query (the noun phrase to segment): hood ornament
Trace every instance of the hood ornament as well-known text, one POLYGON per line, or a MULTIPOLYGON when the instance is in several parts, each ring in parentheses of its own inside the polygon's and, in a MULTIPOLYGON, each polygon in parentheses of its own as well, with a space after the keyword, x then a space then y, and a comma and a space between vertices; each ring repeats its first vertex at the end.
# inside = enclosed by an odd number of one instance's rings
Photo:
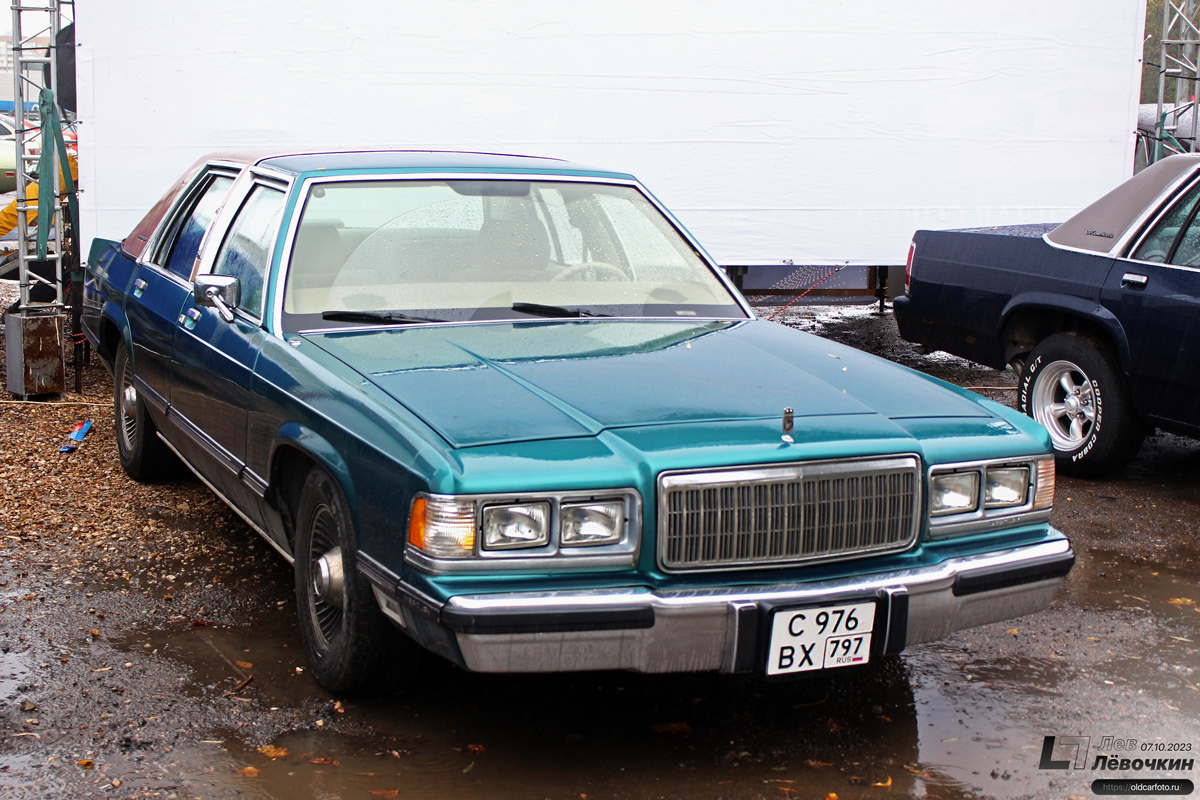
POLYGON ((790 406, 784 409, 782 420, 782 427, 783 431, 782 440, 786 443, 794 443, 794 439, 790 434, 794 427, 794 410, 790 406))

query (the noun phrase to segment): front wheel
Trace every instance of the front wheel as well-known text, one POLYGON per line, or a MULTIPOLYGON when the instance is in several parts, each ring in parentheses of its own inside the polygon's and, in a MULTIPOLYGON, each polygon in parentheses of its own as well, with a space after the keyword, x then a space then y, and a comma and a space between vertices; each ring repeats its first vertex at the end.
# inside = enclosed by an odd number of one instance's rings
POLYGON ((1133 458, 1144 439, 1145 429, 1134 409, 1119 368, 1109 352, 1092 339, 1076 334, 1057 334, 1043 341, 1032 351, 1021 372, 1019 390, 1019 409, 1044 426, 1049 433, 1055 450, 1057 468, 1060 473, 1081 477, 1097 476, 1116 470, 1133 458))
POLYGON ((301 631, 311 669, 319 684, 333 692, 343 694, 363 693, 378 681, 385 663, 385 649, 392 634, 377 605, 368 582, 357 573, 355 535, 346 502, 340 489, 329 475, 315 467, 306 478, 299 501, 296 522, 295 577, 301 631))

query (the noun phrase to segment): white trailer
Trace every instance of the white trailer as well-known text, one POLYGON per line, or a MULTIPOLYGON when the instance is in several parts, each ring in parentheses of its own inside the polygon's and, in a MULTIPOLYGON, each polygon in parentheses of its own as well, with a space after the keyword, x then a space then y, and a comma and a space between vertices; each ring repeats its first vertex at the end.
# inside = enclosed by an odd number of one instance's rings
POLYGON ((123 237, 183 169, 205 151, 270 146, 464 149, 554 156, 633 172, 648 184, 724 266, 902 264, 912 230, 1061 221, 1132 174, 1145 0, 1009 0, 992 3, 933 0, 833 2, 678 0, 572 3, 559 0, 362 0, 346 4, 317 0, 208 0, 202 3, 116 0, 77 4, 82 238, 123 237))

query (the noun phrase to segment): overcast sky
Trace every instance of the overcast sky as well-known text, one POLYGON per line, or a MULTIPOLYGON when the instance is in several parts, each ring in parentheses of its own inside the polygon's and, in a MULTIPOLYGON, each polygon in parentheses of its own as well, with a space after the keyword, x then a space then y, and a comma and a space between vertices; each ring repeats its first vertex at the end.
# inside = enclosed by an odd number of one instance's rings
MULTIPOLYGON (((48 25, 48 15, 34 12, 26 12, 23 22, 24 31, 27 36, 40 30, 48 25)), ((12 11, 7 8, 0 8, 0 35, 11 35, 12 29, 12 11)), ((71 19, 69 6, 62 22, 63 26, 70 23, 71 19)))

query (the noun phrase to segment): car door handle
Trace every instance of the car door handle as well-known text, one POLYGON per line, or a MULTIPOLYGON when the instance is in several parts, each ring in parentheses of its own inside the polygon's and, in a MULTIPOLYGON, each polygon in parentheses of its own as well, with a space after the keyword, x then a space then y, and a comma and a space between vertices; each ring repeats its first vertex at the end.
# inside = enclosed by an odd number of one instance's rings
POLYGON ((193 330, 195 326, 202 316, 201 310, 193 307, 180 316, 179 322, 188 330, 193 330))
POLYGON ((133 294, 135 298, 140 298, 142 295, 148 284, 143 278, 137 278, 133 283, 134 290, 133 294))
POLYGON ((1126 273, 1122 276, 1121 283, 1122 287, 1135 288, 1144 288, 1148 283, 1148 276, 1134 273, 1126 273))

